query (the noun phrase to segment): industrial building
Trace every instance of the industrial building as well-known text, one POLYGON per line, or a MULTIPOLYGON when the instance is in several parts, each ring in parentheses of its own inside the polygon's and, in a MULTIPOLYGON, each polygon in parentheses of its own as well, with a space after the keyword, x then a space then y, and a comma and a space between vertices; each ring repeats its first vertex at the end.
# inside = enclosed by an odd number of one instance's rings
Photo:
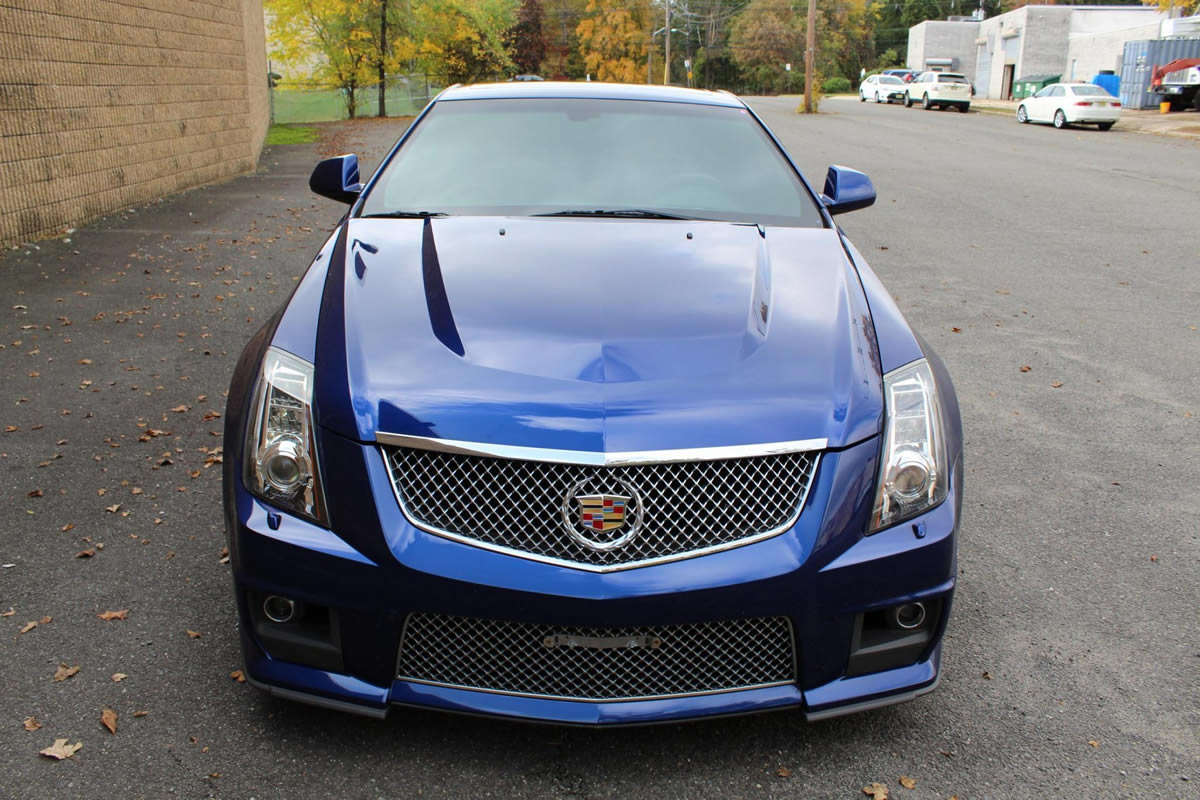
POLYGON ((1034 76, 1061 76, 1061 80, 1087 80, 1103 69, 1121 73, 1125 43, 1162 37, 1163 29, 1181 21, 1168 19, 1168 15, 1153 7, 1135 6, 1028 6, 987 19, 960 18, 924 21, 910 29, 906 65, 911 68, 962 72, 973 82, 978 98, 1011 99, 1015 82, 1034 76))

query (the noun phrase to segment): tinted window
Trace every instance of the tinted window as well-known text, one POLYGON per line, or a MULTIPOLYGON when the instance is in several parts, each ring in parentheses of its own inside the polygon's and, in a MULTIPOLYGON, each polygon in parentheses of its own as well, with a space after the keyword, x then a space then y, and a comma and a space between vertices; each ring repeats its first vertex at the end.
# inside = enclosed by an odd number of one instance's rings
POLYGON ((1092 85, 1078 85, 1071 88, 1074 94, 1080 96, 1088 96, 1111 97, 1113 96, 1101 87, 1092 85))
POLYGON ((892 85, 903 85, 903 81, 898 78, 888 75, 890 76, 879 76, 879 83, 883 84, 892 85))
POLYGON ((364 215, 401 211, 434 211, 457 215, 526 215, 570 210, 643 209, 706 219, 816 227, 823 224, 814 201, 764 130, 745 109, 680 103, 619 100, 538 98, 443 101, 436 103, 382 173, 364 202, 364 215))
POLYGON ((965 78, 959 75, 941 75, 938 82, 950 84, 966 84, 967 82, 965 78))

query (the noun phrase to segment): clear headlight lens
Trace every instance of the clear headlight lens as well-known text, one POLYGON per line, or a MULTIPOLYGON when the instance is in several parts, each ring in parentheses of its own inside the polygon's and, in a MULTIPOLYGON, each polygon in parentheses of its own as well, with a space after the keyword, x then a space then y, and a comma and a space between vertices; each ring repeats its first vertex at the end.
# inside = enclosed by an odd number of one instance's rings
POLYGON ((326 525, 316 454, 311 403, 314 371, 313 365, 282 350, 269 348, 263 361, 261 373, 256 386, 246 449, 245 480, 248 488, 267 502, 326 525))
POLYGON ((884 376, 885 405, 887 410, 883 455, 874 508, 868 533, 872 533, 926 511, 941 502, 946 495, 949 475, 937 389, 928 363, 923 359, 898 369, 884 376))

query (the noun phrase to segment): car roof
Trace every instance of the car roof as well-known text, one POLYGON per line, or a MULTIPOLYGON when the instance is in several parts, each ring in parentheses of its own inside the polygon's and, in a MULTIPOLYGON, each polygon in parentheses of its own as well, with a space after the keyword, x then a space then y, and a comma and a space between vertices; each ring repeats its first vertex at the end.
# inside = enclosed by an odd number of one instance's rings
POLYGON ((688 103, 741 108, 745 105, 732 93, 664 86, 594 82, 519 81, 515 82, 465 85, 455 85, 443 91, 436 99, 440 101, 529 98, 610 99, 688 103))

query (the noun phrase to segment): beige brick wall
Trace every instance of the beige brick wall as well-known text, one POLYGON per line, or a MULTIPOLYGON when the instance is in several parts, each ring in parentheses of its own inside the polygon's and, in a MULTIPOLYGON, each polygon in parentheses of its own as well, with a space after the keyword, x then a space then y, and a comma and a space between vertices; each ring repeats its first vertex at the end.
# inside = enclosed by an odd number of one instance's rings
POLYGON ((262 0, 0 0, 0 245, 53 234, 109 212, 254 169, 269 122, 262 0))

